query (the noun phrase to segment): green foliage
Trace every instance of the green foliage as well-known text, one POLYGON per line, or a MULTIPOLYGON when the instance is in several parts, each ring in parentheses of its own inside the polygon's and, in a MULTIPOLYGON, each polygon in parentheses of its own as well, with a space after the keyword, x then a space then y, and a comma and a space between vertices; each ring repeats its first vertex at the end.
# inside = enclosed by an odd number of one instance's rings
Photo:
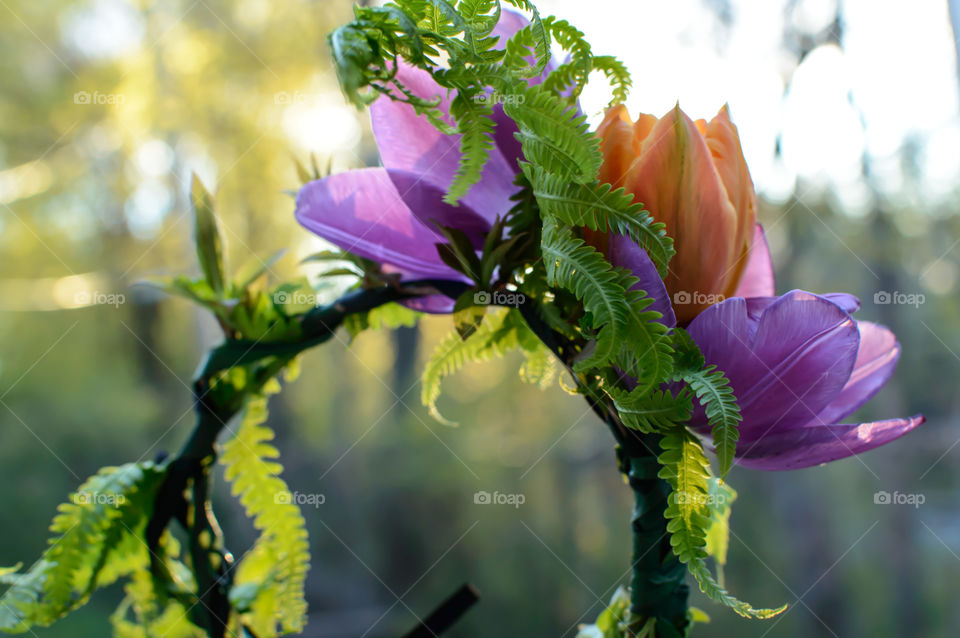
POLYGON ((397 303, 388 303, 373 309, 365 313, 358 313, 348 316, 344 323, 345 328, 351 336, 355 337, 365 330, 394 329, 401 327, 413 327, 423 314, 397 303))
POLYGON ((732 503, 736 500, 737 492, 717 476, 710 479, 708 504, 710 512, 710 523, 706 535, 706 551, 714 560, 719 570, 726 562, 729 543, 729 522, 732 509, 732 503))
POLYGON ((614 85, 615 100, 624 100, 630 78, 617 60, 605 55, 597 61, 581 32, 562 19, 542 18, 532 2, 513 0, 509 4, 532 13, 530 25, 520 30, 500 49, 494 49, 498 39, 490 35, 501 13, 501 3, 490 0, 402 0, 384 7, 356 7, 355 20, 331 33, 328 42, 340 84, 349 101, 361 108, 381 95, 408 103, 445 133, 453 132, 439 106, 439 96, 428 99, 415 95, 398 80, 396 70, 400 60, 429 72, 441 87, 454 92, 450 115, 456 123, 455 132, 462 134, 460 164, 445 199, 452 203, 460 199, 478 180, 492 146, 493 112, 488 99, 491 93, 511 97, 504 106, 521 127, 527 159, 555 170, 563 162, 566 172, 580 173, 579 183, 593 182, 599 162, 596 139, 587 134, 583 118, 571 107, 594 68, 603 71, 614 85), (552 40, 571 53, 571 61, 552 73, 541 89, 528 87, 527 80, 540 75, 549 61, 552 40), (550 124, 559 118, 564 120, 559 128, 550 124))
POLYGON ((706 530, 709 524, 707 503, 709 491, 709 463, 697 438, 684 427, 675 427, 663 433, 661 441, 662 452, 658 459, 662 467, 658 475, 669 483, 672 489, 665 516, 668 520, 667 530, 671 533, 671 545, 681 561, 688 564, 705 558, 706 530))
POLYGON ((624 638, 626 634, 626 623, 629 617, 630 600, 629 593, 622 587, 618 587, 611 598, 609 605, 600 614, 593 625, 581 626, 576 638, 624 638))
POLYGON ((22 633, 35 626, 46 626, 85 603, 95 589, 109 584, 146 564, 147 548, 140 535, 152 508, 153 496, 163 476, 162 470, 150 462, 104 468, 78 488, 68 501, 60 506, 51 526, 50 546, 27 573, 4 576, 4 582, 11 585, 0 600, 0 630, 9 633, 22 633))
POLYGON ((582 301, 587 312, 592 314, 592 325, 597 331, 592 354, 577 363, 580 370, 592 365, 600 365, 613 359, 627 339, 627 330, 632 318, 626 292, 636 280, 624 271, 613 269, 600 253, 580 239, 574 237, 570 230, 549 219, 544 224, 541 245, 548 283, 571 291, 582 301))
POLYGON ((731 609, 738 614, 744 617, 759 619, 768 619, 778 615, 787 609, 787 604, 777 608, 767 609, 756 609, 749 604, 730 595, 724 588, 719 585, 707 567, 705 562, 701 560, 696 560, 687 565, 697 581, 701 591, 711 599, 731 609))
POLYGON ((253 396, 247 400, 242 421, 234 438, 224 444, 220 461, 224 466, 226 480, 232 484, 232 493, 237 496, 261 535, 236 568, 234 590, 253 587, 255 595, 246 597, 233 595, 233 600, 245 600, 244 607, 238 610, 246 623, 257 636, 268 637, 302 631, 305 623, 307 606, 304 594, 304 585, 310 558, 304 519, 290 491, 279 475, 283 467, 274 460, 280 454, 269 442, 274 436, 273 431, 264 424, 267 417, 266 396, 253 396))
POLYGON ((665 232, 665 225, 654 221, 640 203, 633 203, 633 198, 622 189, 613 190, 610 184, 573 185, 561 175, 549 173, 542 168, 527 164, 522 167, 531 184, 542 213, 557 218, 567 225, 628 236, 645 250, 662 276, 666 276, 668 263, 674 254, 673 241, 665 232))
POLYGON ((465 339, 455 330, 440 342, 431 355, 425 367, 422 377, 421 401, 435 419, 447 425, 457 425, 442 416, 435 404, 440 396, 442 380, 471 362, 488 360, 494 356, 499 356, 518 345, 521 333, 527 328, 515 310, 504 311, 487 313, 484 319, 473 333, 465 339))
POLYGON ((443 198, 449 203, 456 203, 469 189, 474 184, 478 182, 490 152, 494 145, 493 137, 494 123, 492 118, 493 108, 486 100, 479 99, 480 93, 459 92, 451 103, 451 115, 458 121, 458 132, 461 136, 460 149, 462 158, 453 182, 443 198))
MULTIPOLYGON (((725 545, 722 541, 723 530, 716 529, 717 522, 710 503, 718 503, 718 495, 722 493, 719 484, 712 486, 708 463, 699 440, 684 427, 680 426, 664 432, 661 442, 662 453, 658 459, 662 466, 659 476, 668 481, 672 489, 665 514, 668 521, 667 530, 671 533, 670 542, 674 552, 688 568, 697 581, 702 592, 713 600, 726 606, 742 616, 761 619, 773 617, 786 609, 786 605, 776 609, 756 609, 730 595, 715 579, 706 565, 708 533, 716 534, 711 548, 725 559, 725 545)), ((729 515, 729 511, 716 513, 721 525, 726 525, 729 515)))
POLYGON ((584 115, 543 86, 535 85, 524 90, 519 94, 522 98, 504 104, 504 112, 515 121, 519 129, 518 138, 522 144, 524 159, 545 171, 559 175, 578 184, 594 182, 601 163, 601 156, 598 138, 590 132, 584 115))
POLYGON ((226 285, 225 268, 223 254, 222 240, 214 210, 213 198, 197 177, 193 175, 191 185, 191 201, 194 213, 196 250, 200 265, 207 283, 216 295, 222 295, 226 285))
POLYGON ((695 393, 697 398, 704 407, 708 421, 712 427, 713 444, 719 462, 721 478, 726 475, 733 463, 737 441, 739 437, 738 427, 742 417, 734 394, 725 375, 713 365, 696 372, 683 374, 683 379, 695 393))
POLYGON ((689 394, 681 393, 675 396, 666 390, 641 391, 626 392, 615 387, 612 382, 604 387, 614 400, 614 404, 623 423, 633 429, 648 433, 668 430, 673 427, 685 424, 692 411, 692 404, 689 394))

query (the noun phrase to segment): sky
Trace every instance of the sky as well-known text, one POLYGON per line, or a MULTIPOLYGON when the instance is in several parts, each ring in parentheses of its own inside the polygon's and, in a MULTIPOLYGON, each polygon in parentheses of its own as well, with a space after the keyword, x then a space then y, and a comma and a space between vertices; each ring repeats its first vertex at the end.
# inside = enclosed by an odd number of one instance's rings
MULTIPOLYGON (((935 199, 950 195, 960 169, 956 57, 946 0, 915 0, 909 3, 884 0, 844 0, 842 10, 844 25, 843 50, 833 45, 818 46, 795 69, 782 44, 786 19, 814 33, 832 24, 837 4, 830 0, 804 0, 789 14, 784 0, 729 0, 731 20, 728 29, 699 1, 541 0, 540 11, 563 16, 583 30, 597 52, 613 54, 625 62, 634 77, 634 88, 627 103, 632 116, 641 111, 661 116, 677 102, 693 118, 710 118, 726 101, 739 128, 747 160, 759 191, 769 199, 780 200, 790 195, 798 178, 802 188, 832 185, 853 214, 862 200, 861 158, 867 150, 880 187, 893 196, 902 189, 899 150, 906 140, 917 139, 924 144, 919 158, 928 196, 935 199), (776 135, 781 134, 782 163, 775 161, 776 135)), ((581 100, 584 110, 597 119, 608 97, 599 84, 581 100)))
MULTIPOLYGON (((832 44, 817 47, 795 68, 795 59, 783 49, 783 34, 788 23, 813 33, 828 27, 834 18, 837 0, 800 0, 789 10, 787 0, 726 0, 729 19, 725 25, 701 0, 540 0, 540 12, 565 18, 585 32, 596 53, 615 55, 626 63, 634 78, 634 87, 627 104, 633 116, 642 111, 660 116, 678 103, 692 118, 709 118, 726 102, 739 129, 751 173, 761 195, 776 203, 798 193, 829 189, 852 216, 864 212, 871 196, 862 178, 862 159, 867 153, 877 189, 892 201, 921 198, 928 206, 953 200, 960 171, 960 125, 955 47, 946 0, 841 0, 844 29, 841 49, 832 44), (920 188, 905 188, 900 151, 906 142, 916 146, 920 188), (779 136, 782 155, 774 155, 779 136)), ((319 68, 311 83, 276 99, 281 123, 295 150, 333 156, 335 167, 357 164, 356 151, 367 115, 346 104, 338 93, 332 70, 319 68)), ((124 55, 143 45, 143 27, 128 0, 95 0, 62 17, 62 36, 90 58, 107 59, 124 55), (109 32, 113 38, 89 37, 109 32)), ((597 124, 610 93, 599 76, 582 97, 581 106, 597 124)), ((145 192, 142 199, 155 201, 155 193, 145 192)))

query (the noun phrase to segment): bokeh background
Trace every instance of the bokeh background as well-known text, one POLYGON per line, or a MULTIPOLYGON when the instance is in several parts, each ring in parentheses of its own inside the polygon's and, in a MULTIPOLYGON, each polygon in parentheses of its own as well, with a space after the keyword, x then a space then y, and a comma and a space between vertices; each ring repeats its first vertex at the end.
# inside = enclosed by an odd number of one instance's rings
MULTIPOLYGON (((314 272, 297 264, 320 244, 294 223, 289 190, 298 186, 293 160, 314 153, 336 171, 378 162, 366 116, 342 102, 325 48, 325 33, 352 17, 347 0, 78 0, 0 0, 0 477, 0 564, 30 563, 45 547, 45 530, 57 504, 96 468, 176 450, 191 426, 189 380, 202 354, 218 337, 211 319, 184 302, 131 286, 144 275, 195 272, 186 194, 191 172, 215 189, 234 266, 288 249, 271 274, 278 279, 314 272)), ((541 0, 539 7, 581 26, 599 51, 624 58, 635 75, 630 111, 665 112, 676 101, 695 117, 709 117, 727 100, 740 128, 778 272, 778 290, 853 291, 864 301, 859 317, 890 325, 904 349, 896 379, 862 413, 863 420, 925 412, 929 423, 892 446, 819 468, 777 475, 734 469, 729 480, 738 491, 726 580, 734 592, 758 605, 792 604, 779 620, 749 623, 695 595, 694 602, 714 618, 695 635, 941 637, 960 632, 960 503, 958 266, 960 262, 960 139, 956 35, 960 6, 946 0, 685 0, 681 1, 541 0), (920 507, 874 503, 878 491, 923 496, 920 507)), ((364 334, 351 345, 343 338, 305 356, 302 377, 270 402, 290 489, 326 496, 323 506, 305 508, 314 559, 307 587, 311 611, 307 637, 398 636, 463 582, 472 582, 484 597, 449 636, 574 636, 578 623, 592 620, 627 574, 630 497, 614 468, 610 437, 583 404, 556 385, 544 391, 519 383, 515 358, 473 366, 448 382, 441 406, 461 427, 439 426, 419 404, 418 372, 433 345, 450 329, 449 318, 429 318, 416 329, 364 334), (525 495, 519 508, 473 504, 479 490, 525 495)), ((75 615, 36 636, 104 636, 119 591, 107 590, 75 615)), ((253 532, 221 485, 217 501, 232 549, 242 553, 253 532)), ((607 97, 600 83, 584 96, 583 107, 596 122, 607 97)))

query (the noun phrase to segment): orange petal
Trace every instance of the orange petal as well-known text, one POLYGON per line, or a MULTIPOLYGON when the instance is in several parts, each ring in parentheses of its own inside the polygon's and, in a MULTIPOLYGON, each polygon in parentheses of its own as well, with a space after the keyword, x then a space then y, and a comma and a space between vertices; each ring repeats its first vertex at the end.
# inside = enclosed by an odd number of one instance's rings
POLYGON ((735 290, 745 266, 755 228, 757 215, 757 203, 755 191, 743 154, 737 129, 730 119, 728 106, 724 105, 707 126, 706 138, 715 165, 732 204, 737 211, 738 221, 734 242, 740 256, 730 274, 730 280, 726 287, 730 295, 735 290))
POLYGON ((636 155, 633 143, 633 126, 626 107, 622 105, 618 105, 607 110, 604 120, 596 130, 601 139, 601 149, 603 160, 598 176, 600 182, 608 182, 617 187, 622 186, 624 178, 636 155))
POLYGON ((658 120, 655 116, 647 114, 639 114, 634 126, 634 147, 637 154, 639 154, 643 142, 648 136, 656 124, 658 120))
MULTIPOLYGON (((643 143, 640 156, 634 163, 627 178, 627 186, 652 214, 654 218, 665 223, 667 232, 674 238, 677 255, 671 262, 666 286, 672 294, 681 291, 704 297, 723 293, 729 270, 740 253, 733 243, 738 223, 736 211, 730 202, 724 186, 712 160, 706 141, 696 126, 677 106, 656 124, 643 143)), ((709 304, 683 304, 677 308, 678 321, 685 324, 709 304)))

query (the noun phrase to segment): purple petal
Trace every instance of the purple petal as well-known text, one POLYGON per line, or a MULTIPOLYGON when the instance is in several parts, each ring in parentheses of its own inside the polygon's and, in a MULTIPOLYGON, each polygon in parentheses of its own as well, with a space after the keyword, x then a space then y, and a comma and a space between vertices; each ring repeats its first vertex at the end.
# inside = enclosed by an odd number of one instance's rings
POLYGON ((640 280, 632 289, 637 290, 644 290, 654 301, 647 309, 658 311, 662 316, 660 322, 669 327, 676 325, 676 321, 669 295, 661 278, 655 266, 644 249, 626 236, 610 234, 608 252, 612 266, 626 269, 640 280))
POLYGON ((403 202, 386 171, 380 167, 345 172, 311 182, 303 187, 297 195, 296 218, 303 226, 348 252, 382 263, 390 264, 417 276, 438 277, 456 279, 461 276, 443 263, 434 244, 445 241, 440 235, 420 222, 403 202))
MULTIPOLYGON (((459 150, 460 136, 442 134, 423 116, 418 116, 411 106, 381 96, 370 107, 373 130, 384 166, 389 169, 410 172, 421 176, 424 181, 446 192, 455 177, 461 155, 459 150)), ((512 206, 509 197, 519 189, 512 184, 517 168, 512 168, 498 149, 494 147, 491 151, 480 181, 470 189, 460 202, 481 214, 490 224, 498 215, 503 217, 512 206)), ((424 71, 400 62, 396 79, 418 96, 426 100, 441 96, 441 108, 449 113, 450 96, 424 71)))
POLYGON ((410 309, 431 314, 448 314, 452 312, 456 301, 442 295, 432 295, 403 301, 399 302, 410 309))
POLYGON ((852 315, 862 307, 860 301, 856 296, 846 293, 826 293, 821 296, 838 305, 844 309, 847 313, 852 315))
POLYGON ((908 418, 902 418, 859 424, 843 424, 824 426, 817 426, 788 430, 778 431, 751 443, 738 447, 736 463, 744 467, 761 470, 791 470, 809 467, 862 453, 887 443, 905 434, 922 424, 926 419, 921 415, 908 418))
MULTIPOLYGON (((726 373, 737 397, 744 419, 740 429, 742 440, 756 439, 775 430, 798 428, 810 422, 838 395, 850 376, 857 355, 859 336, 856 324, 840 306, 814 294, 802 291, 793 291, 772 301, 732 298, 710 307, 695 318, 687 329, 701 348, 708 364, 713 364, 726 373)), ((700 411, 699 426, 705 428, 700 411)))
POLYGON ((437 224, 458 229, 466 233, 477 247, 481 246, 491 227, 490 223, 482 216, 466 205, 452 206, 443 201, 444 192, 435 186, 423 180, 421 176, 410 172, 388 169, 387 172, 395 188, 414 216, 431 229, 436 228, 437 224))
POLYGON ((816 423, 833 423, 845 418, 857 410, 878 392, 892 376, 900 354, 900 347, 893 333, 883 326, 860 320, 858 324, 860 335, 860 345, 854 369, 848 381, 840 393, 818 417, 816 423))
POLYGON ((522 144, 515 136, 519 131, 518 126, 505 112, 502 104, 495 104, 493 110, 493 118, 495 123, 494 138, 495 144, 508 163, 510 167, 519 170, 518 162, 522 157, 522 144))
POLYGON ((762 226, 757 223, 754 236, 752 248, 742 277, 734 296, 747 298, 754 297, 771 297, 775 295, 775 281, 773 267, 768 244, 762 226))

